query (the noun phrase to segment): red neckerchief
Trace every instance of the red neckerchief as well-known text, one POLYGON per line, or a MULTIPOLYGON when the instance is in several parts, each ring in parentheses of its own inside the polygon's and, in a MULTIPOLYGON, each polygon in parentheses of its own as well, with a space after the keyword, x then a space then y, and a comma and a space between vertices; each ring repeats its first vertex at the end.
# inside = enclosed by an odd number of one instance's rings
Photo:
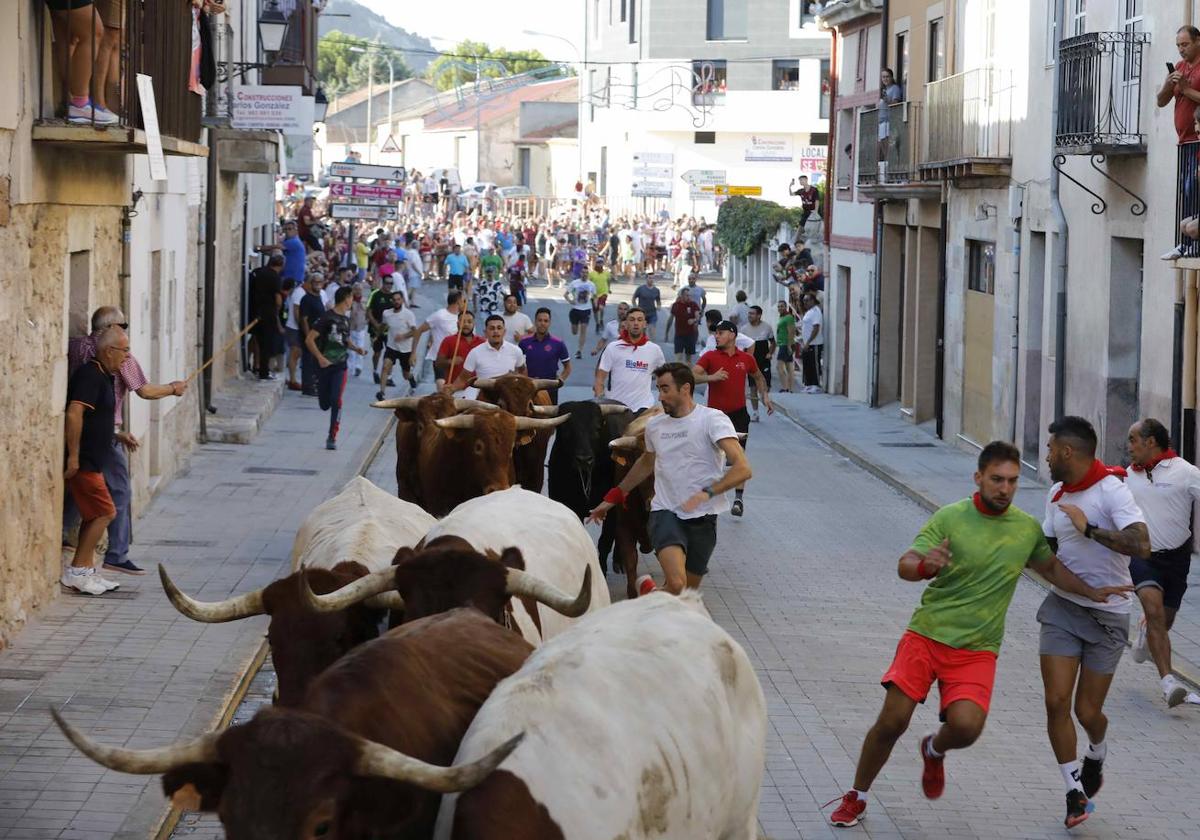
POLYGON ((1178 455, 1172 448, 1168 448, 1158 456, 1154 458, 1147 464, 1132 463, 1130 468, 1137 472, 1150 472, 1162 461, 1178 457, 1178 455))
POLYGON ((1052 502, 1057 502, 1066 493, 1082 492, 1110 475, 1124 479, 1127 473, 1123 468, 1116 466, 1108 466, 1098 459, 1094 459, 1088 471, 1077 483, 1069 484, 1064 482, 1052 498, 1052 502))
POLYGON ((997 517, 1002 516, 1004 512, 998 512, 993 510, 984 503, 982 499, 981 494, 977 491, 973 496, 974 507, 983 515, 991 517, 997 517))
POLYGON ((648 339, 647 334, 643 333, 641 337, 637 340, 631 339, 627 331, 623 330, 619 333, 620 339, 626 344, 635 348, 647 343, 648 339))

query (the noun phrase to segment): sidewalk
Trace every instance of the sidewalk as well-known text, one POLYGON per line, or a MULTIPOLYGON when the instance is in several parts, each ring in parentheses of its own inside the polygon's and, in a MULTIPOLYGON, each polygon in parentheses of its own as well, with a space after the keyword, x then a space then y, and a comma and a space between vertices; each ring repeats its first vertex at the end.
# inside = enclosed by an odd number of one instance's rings
POLYGON ((267 621, 262 617, 220 625, 201 625, 177 613, 163 595, 154 567, 162 561, 183 590, 212 601, 262 586, 286 572, 294 534, 302 519, 360 469, 387 425, 389 414, 368 408, 375 388, 367 373, 347 386, 338 451, 324 450, 328 419, 313 399, 285 392, 277 410, 249 445, 210 444, 197 447, 186 470, 160 492, 136 524, 132 560, 149 571, 145 577, 120 576, 121 590, 98 598, 65 593, 40 613, 0 655, 0 838, 51 839, 112 838, 144 840, 156 831, 168 807, 156 776, 132 776, 103 769, 65 743, 46 711, 53 704, 86 732, 106 744, 151 748, 198 735, 213 728, 245 669, 261 645, 267 621))
MULTIPOLYGON (((930 511, 974 493, 975 455, 936 438, 898 416, 895 408, 873 409, 861 403, 833 395, 773 394, 772 398, 783 413, 835 451, 930 511)), ((1174 669, 1193 685, 1200 681, 1200 564, 1194 563, 1188 590, 1171 633, 1174 669)), ((1040 520, 1044 516, 1048 484, 1023 475, 1015 504, 1040 520)), ((1140 604, 1134 599, 1131 637, 1141 616, 1140 604)), ((1041 578, 1030 576, 1041 585, 1041 578)))

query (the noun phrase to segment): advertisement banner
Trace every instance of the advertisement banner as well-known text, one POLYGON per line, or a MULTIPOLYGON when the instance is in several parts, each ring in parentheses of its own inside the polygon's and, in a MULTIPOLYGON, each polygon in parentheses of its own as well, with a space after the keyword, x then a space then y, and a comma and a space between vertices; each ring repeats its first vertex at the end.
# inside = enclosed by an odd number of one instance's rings
POLYGON ((287 134, 312 133, 314 117, 314 99, 303 95, 302 89, 297 86, 234 85, 231 122, 233 128, 241 130, 279 130, 287 134))
POLYGON ((791 162, 793 158, 793 144, 791 136, 781 135, 770 136, 762 135, 749 135, 745 149, 744 160, 748 162, 791 162))

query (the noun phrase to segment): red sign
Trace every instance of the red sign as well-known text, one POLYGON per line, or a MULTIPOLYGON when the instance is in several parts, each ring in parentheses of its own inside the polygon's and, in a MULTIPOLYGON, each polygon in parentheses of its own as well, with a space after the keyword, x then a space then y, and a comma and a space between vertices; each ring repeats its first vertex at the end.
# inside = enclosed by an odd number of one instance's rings
POLYGON ((331 195, 342 197, 386 199, 395 201, 403 199, 404 194, 404 187, 398 186, 353 184, 334 182, 329 185, 331 195))

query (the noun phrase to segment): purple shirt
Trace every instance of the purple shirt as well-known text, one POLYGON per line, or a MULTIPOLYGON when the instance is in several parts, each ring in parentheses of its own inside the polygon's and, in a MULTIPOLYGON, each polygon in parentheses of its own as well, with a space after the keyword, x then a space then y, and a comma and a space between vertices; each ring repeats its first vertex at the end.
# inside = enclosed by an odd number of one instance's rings
POLYGON ((564 342, 548 333, 544 340, 537 339, 535 335, 527 336, 518 342, 518 347, 525 354, 528 377, 535 378, 556 379, 559 374, 559 362, 570 360, 570 353, 564 342))

